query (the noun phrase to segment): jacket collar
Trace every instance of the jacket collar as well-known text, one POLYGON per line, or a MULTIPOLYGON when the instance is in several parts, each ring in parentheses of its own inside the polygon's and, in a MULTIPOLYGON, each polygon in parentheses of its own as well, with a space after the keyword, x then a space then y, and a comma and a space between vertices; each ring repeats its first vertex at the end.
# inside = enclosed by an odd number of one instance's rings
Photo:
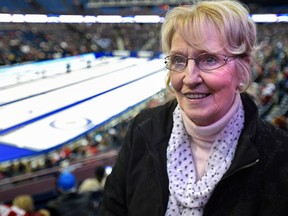
POLYGON ((149 118, 141 124, 139 125, 139 129, 142 131, 143 137, 146 141, 147 148, 150 155, 153 159, 154 165, 155 163, 156 175, 158 176, 160 188, 158 189, 162 192, 159 194, 162 205, 161 209, 162 213, 158 215, 164 215, 166 210, 168 201, 169 193, 169 186, 167 170, 167 159, 166 152, 172 129, 173 125, 173 113, 177 104, 176 100, 173 100, 164 105, 151 110, 151 112, 148 112, 149 118))
POLYGON ((234 158, 230 167, 224 176, 224 178, 232 174, 238 170, 245 167, 250 166, 259 161, 259 154, 257 149, 253 143, 255 139, 257 127, 258 127, 258 109, 256 105, 250 96, 246 93, 242 93, 241 95, 241 99, 243 103, 245 115, 245 119, 244 128, 239 138, 239 140, 235 154, 234 158))
POLYGON ((171 133, 173 125, 173 113, 177 105, 177 102, 175 98, 174 100, 170 101, 163 106, 158 107, 154 109, 153 110, 152 112, 153 113, 149 112, 149 118, 140 125, 139 126, 140 129, 144 135, 144 136, 147 141, 148 149, 157 151, 157 149, 161 148, 167 148, 169 138, 170 138, 171 133))

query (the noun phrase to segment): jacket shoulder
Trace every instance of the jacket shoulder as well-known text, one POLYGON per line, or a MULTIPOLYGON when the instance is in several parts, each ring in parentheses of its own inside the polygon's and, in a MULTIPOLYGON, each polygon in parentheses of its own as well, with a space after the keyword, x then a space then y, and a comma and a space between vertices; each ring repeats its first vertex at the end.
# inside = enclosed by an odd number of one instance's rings
POLYGON ((170 136, 173 124, 173 113, 177 104, 177 100, 173 100, 161 105, 153 108, 149 108, 141 111, 129 124, 129 128, 125 140, 125 144, 131 148, 138 146, 135 148, 143 148, 147 145, 143 145, 143 143, 150 143, 153 147, 161 143, 167 142, 167 140, 170 136))
POLYGON ((161 119, 167 119, 168 117, 168 116, 172 115, 174 110, 177 105, 177 101, 174 99, 175 100, 171 100, 162 105, 156 106, 158 107, 148 108, 143 110, 135 117, 135 121, 140 124, 143 123, 144 123, 152 119, 158 118, 161 119))
POLYGON ((258 136, 257 136, 261 141, 261 143, 270 143, 273 145, 284 145, 283 147, 287 149, 288 152, 288 133, 281 129, 277 128, 269 122, 266 121, 262 119, 259 119, 258 122, 258 132, 257 130, 258 136))

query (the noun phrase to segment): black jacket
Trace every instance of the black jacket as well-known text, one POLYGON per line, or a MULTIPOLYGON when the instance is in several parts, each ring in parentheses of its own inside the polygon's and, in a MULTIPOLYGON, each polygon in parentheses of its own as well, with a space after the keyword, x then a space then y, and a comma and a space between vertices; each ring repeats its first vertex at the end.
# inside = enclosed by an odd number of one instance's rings
MULTIPOLYGON (((258 117, 257 107, 247 94, 241 94, 245 112, 245 125, 239 140, 234 158, 230 167, 214 190, 204 210, 203 216, 288 216, 288 135, 279 129, 275 128, 258 117)), ((144 111, 133 120, 128 131, 125 143, 119 153, 117 161, 111 174, 108 178, 106 184, 104 198, 100 211, 100 216, 164 216, 166 211, 169 196, 166 157, 166 151, 173 124, 172 114, 177 104, 175 100, 162 106, 144 111)))
POLYGON ((80 193, 72 192, 70 193, 62 194, 57 198, 48 202, 47 206, 52 209, 54 209, 57 211, 58 215, 65 216, 88 216, 92 215, 93 210, 91 200, 92 202, 91 194, 89 193, 80 193))

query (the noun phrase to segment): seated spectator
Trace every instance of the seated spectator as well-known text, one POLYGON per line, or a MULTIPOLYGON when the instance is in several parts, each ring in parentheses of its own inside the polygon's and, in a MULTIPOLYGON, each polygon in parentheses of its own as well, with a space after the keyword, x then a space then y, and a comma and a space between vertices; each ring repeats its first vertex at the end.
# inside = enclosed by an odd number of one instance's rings
POLYGON ((64 172, 62 173, 61 173, 57 181, 57 186, 59 190, 60 194, 57 198, 49 202, 47 206, 50 208, 53 208, 57 210, 61 216, 85 216, 90 215, 91 209, 90 194, 81 194, 77 192, 77 182, 76 178, 72 173, 68 172, 64 172))
POLYGON ((12 204, 10 205, 1 204, 0 207, 0 215, 3 216, 41 216, 34 212, 34 202, 33 198, 29 195, 19 195, 13 199, 12 204))
POLYGON ((276 95, 276 86, 272 82, 268 82, 263 84, 262 88, 260 88, 260 104, 258 104, 259 112, 260 117, 264 119, 268 116, 271 111, 276 104, 275 93, 276 95))
POLYGON ((13 205, 18 207, 24 210, 29 213, 32 213, 34 210, 34 202, 33 198, 29 195, 20 195, 16 197, 15 197, 13 201, 13 205))
POLYGON ((49 207, 46 206, 46 207, 40 209, 36 211, 36 215, 34 216, 61 216, 59 212, 58 213, 57 209, 49 207))
POLYGON ((10 215, 17 216, 28 216, 28 213, 24 210, 16 206, 11 206, 3 204, 0 204, 0 215, 3 216, 12 216, 10 215))
POLYGON ((44 209, 41 209, 37 211, 37 214, 40 216, 51 216, 50 212, 48 210, 44 209))
POLYGON ((278 91, 279 97, 279 101, 281 101, 281 99, 282 99, 284 95, 288 93, 288 63, 286 67, 285 65, 283 68, 283 73, 282 78, 278 83, 279 93, 278 91))
POLYGON ((97 167, 96 167, 93 178, 88 178, 83 181, 78 190, 80 193, 89 192, 94 192, 99 190, 103 190, 104 188, 105 183, 106 179, 105 167, 101 166, 97 167))
POLYGON ((105 167, 101 166, 97 167, 96 166, 94 173, 94 177, 92 178, 88 178, 83 181, 78 190, 80 192, 78 193, 83 193, 90 194, 91 209, 93 209, 93 216, 97 216, 99 207, 102 201, 103 195, 103 191, 106 180, 107 175, 105 167))
POLYGON ((287 123, 287 119, 283 114, 282 116, 278 116, 273 119, 272 124, 278 128, 283 130, 287 132, 288 132, 287 123))

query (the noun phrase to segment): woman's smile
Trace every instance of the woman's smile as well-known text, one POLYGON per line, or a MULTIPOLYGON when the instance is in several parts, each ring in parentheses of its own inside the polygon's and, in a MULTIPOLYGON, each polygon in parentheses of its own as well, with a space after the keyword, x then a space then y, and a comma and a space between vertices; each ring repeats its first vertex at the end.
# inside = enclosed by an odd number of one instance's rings
POLYGON ((196 100, 205 98, 209 96, 211 94, 207 93, 187 93, 183 95, 185 96, 185 97, 189 99, 196 100))

